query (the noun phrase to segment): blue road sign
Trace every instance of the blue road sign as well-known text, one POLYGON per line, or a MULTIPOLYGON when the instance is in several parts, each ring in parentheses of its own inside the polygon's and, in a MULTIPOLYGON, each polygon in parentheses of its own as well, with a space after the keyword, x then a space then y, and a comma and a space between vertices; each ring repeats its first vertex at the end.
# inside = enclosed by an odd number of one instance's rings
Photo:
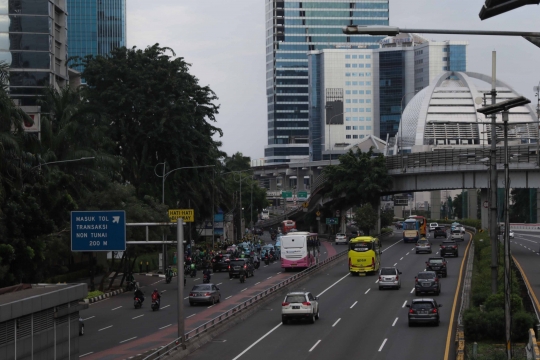
POLYGON ((121 210, 115 210, 111 211, 71 211, 71 250, 75 252, 91 251, 124 251, 126 248, 126 220, 125 211, 121 210))

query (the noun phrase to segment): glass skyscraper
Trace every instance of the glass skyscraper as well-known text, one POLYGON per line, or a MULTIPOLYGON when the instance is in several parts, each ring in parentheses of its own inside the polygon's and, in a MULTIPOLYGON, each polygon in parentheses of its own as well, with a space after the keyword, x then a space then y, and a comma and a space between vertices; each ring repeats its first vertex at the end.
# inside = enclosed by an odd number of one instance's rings
POLYGON ((265 158, 267 163, 286 162, 309 158, 309 136, 308 62, 307 51, 341 48, 351 45, 369 48, 378 48, 378 42, 382 38, 362 35, 350 36, 342 33, 342 27, 348 25, 389 25, 389 0, 306 0, 302 1, 282 0, 266 0, 266 55, 268 118, 268 144, 265 149, 265 158))
MULTIPOLYGON (((116 47, 126 46, 126 0, 67 0, 68 8, 68 47, 69 57, 77 56, 82 57, 89 55, 107 55, 116 47)), ((79 66, 74 68, 80 71, 84 70, 79 66)))

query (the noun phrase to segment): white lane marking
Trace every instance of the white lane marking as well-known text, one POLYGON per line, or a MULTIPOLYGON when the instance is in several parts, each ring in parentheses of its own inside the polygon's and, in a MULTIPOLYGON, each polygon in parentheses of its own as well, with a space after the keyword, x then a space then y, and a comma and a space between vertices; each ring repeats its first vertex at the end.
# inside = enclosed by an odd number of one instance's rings
POLYGON ((393 266, 395 267, 397 264, 396 262, 393 266))
POLYGON ((172 325, 173 324, 169 324, 165 326, 159 328, 160 330, 168 327, 172 325))
POLYGON ((93 354, 93 352, 90 352, 79 356, 79 358, 81 358, 88 355, 93 354))
POLYGON ((100 303, 107 300, 109 300, 112 298, 106 298, 104 299, 103 299, 97 302, 95 302, 91 304, 89 304, 90 306, 94 305, 98 303, 100 303))
POLYGON ((409 251, 408 253, 405 254, 408 255, 409 255, 409 251))
POLYGON ((162 309, 164 309, 168 307, 170 307, 170 305, 165 305, 167 306, 163 306, 162 309))
MULTIPOLYGON (((403 303, 402 308, 404 308, 407 303, 407 300, 403 303)), ((414 290, 414 289, 413 288, 413 290, 414 290)))
POLYGON ((233 280, 233 278, 228 279, 231 280, 233 280))
POLYGON ((168 291, 166 290, 162 290, 162 293, 168 291))
POLYGON ((200 280, 200 278, 196 278, 194 281, 200 280))
POLYGON ((196 315, 197 314, 193 314, 191 315, 186 317, 186 319, 192 317, 196 315))
POLYGON ((97 330, 100 331, 113 327, 113 325, 109 325, 111 326, 108 326, 104 328, 97 330))
POLYGON ((85 321, 93 318, 96 316, 92 316, 84 319, 82 320, 85 321))
POLYGON ((346 275, 341 278, 324 290, 319 294, 316 296, 319 297, 331 288, 344 279, 351 274, 349 273, 346 274, 346 275))
POLYGON ((232 297, 232 295, 227 297, 224 299, 226 300, 232 297))
POLYGON ((375 283, 378 283, 379 281, 380 280, 376 280, 375 283))
POLYGON ((242 290, 240 291, 242 292, 248 289, 249 288, 246 288, 242 290))
POLYGON ((276 273, 279 274, 281 274, 281 272, 276 273))
POLYGON ((334 327, 338 324, 341 319, 340 317, 332 326, 333 327, 334 327))
POLYGON ((265 267, 269 266, 267 265, 263 266, 265 267))
POLYGON ((387 341, 387 338, 385 338, 378 351, 381 352, 384 346, 387 341))
POLYGON ((314 349, 321 341, 322 340, 318 340, 309 351, 309 352, 313 352, 311 351, 314 350, 314 349))
POLYGON ((436 252, 436 256, 438 253, 440 252, 436 252))
POLYGON ((365 293, 366 294, 370 291, 370 287, 365 293))
POLYGON ((398 319, 398 318, 397 316, 392 325, 392 327, 394 327, 398 319))
POLYGON ((358 302, 359 301, 355 301, 350 307, 352 309, 358 302))
POLYGON ((257 285, 261 283, 259 282, 258 282, 253 285, 257 285))
POLYGON ((415 249, 413 248, 412 248, 411 251, 415 249))
POLYGON ((400 260, 403 260, 403 257, 401 257, 400 260))
POLYGON ((119 344, 126 342, 137 338, 137 336, 133 337, 122 341, 118 343, 121 343, 119 344))
POLYGON ((401 238, 400 240, 399 240, 393 244, 381 251, 384 252, 390 248, 403 241, 401 238))
POLYGON ((413 288, 410 293, 413 293, 415 290, 415 288, 413 288))
POLYGON ((219 283, 216 285, 221 285, 223 283, 219 283))
POLYGON ((113 309, 111 309, 111 311, 118 310, 116 309, 122 308, 122 306, 118 306, 120 307, 117 307, 113 309))
POLYGON ((281 321, 278 325, 277 325, 264 335, 255 342, 234 358, 231 360, 236 360, 238 359, 253 347, 265 338, 282 325, 281 321))
POLYGON ((139 318, 145 315, 144 314, 131 318, 134 319, 139 318))
POLYGON ((271 276, 266 279, 268 279, 272 278, 272 276, 271 276))
POLYGON ((189 298, 189 296, 187 297, 185 297, 184 300, 189 298))
POLYGON ((211 305, 211 306, 206 307, 209 309, 213 307, 215 305, 211 305))

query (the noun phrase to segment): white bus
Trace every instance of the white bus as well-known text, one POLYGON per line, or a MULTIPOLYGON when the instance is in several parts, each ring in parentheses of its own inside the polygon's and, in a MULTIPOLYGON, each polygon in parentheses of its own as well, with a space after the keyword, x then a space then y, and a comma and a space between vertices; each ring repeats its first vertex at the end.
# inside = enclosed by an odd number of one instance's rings
POLYGON ((269 219, 269 210, 265 209, 263 209, 260 216, 261 220, 265 220, 269 219))
POLYGON ((315 258, 312 253, 314 252, 308 253, 308 240, 313 240, 315 245, 317 242, 317 234, 306 232, 289 232, 288 234, 281 237, 281 267, 287 271, 290 268, 307 268, 315 264, 315 258))

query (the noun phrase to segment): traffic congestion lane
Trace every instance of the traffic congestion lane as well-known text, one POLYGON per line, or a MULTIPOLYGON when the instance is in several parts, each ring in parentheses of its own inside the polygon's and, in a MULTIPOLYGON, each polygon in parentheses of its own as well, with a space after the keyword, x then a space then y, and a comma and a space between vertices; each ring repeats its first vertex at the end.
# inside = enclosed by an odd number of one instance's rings
MULTIPOLYGON (((175 278, 171 284, 166 284, 163 279, 155 277, 137 277, 141 284, 148 284, 144 288, 146 299, 142 309, 134 309, 132 302, 132 293, 126 293, 109 299, 105 302, 98 302, 91 305, 90 309, 81 313, 82 317, 88 319, 85 323, 85 336, 80 340, 81 354, 86 354, 87 359, 100 358, 102 352, 117 347, 124 347, 122 341, 139 342, 158 331, 171 333, 170 340, 167 340, 167 335, 161 340, 160 344, 164 344, 176 338, 175 332, 177 315, 176 308, 177 288, 175 278), (153 288, 164 291, 161 310, 152 313, 149 308, 150 302, 149 298, 153 288), (132 321, 143 321, 146 326, 140 327, 132 321), (149 283, 148 279, 152 279, 153 283, 149 283), (168 298, 173 300, 168 304, 168 298), (149 315, 143 312, 149 310, 149 315)), ((238 279, 229 280, 228 273, 217 273, 212 275, 212 282, 220 287, 222 298, 222 303, 213 307, 209 305, 188 306, 187 296, 193 284, 203 282, 199 277, 193 279, 188 277, 184 302, 186 317, 186 329, 194 328, 263 290, 283 280, 294 273, 284 273, 280 267, 278 261, 267 266, 263 265, 256 271, 256 275, 246 280, 245 284, 240 284, 238 279)), ((331 244, 323 243, 321 249, 321 260, 336 253, 331 244)), ((145 348, 151 349, 156 346, 155 342, 149 342, 145 348)), ((139 353, 143 345, 136 348, 139 353)), ((134 355, 132 351, 123 355, 134 355)), ((346 251, 345 247, 336 251, 346 251)))
MULTIPOLYGON (((348 277, 346 263, 332 268, 332 279, 338 282, 321 295, 321 319, 315 325, 299 324, 280 326, 280 306, 275 305, 275 313, 261 312, 244 324, 236 328, 225 336, 220 337, 226 343, 212 343, 195 353, 189 358, 198 359, 210 358, 221 353, 227 358, 235 358, 240 354, 240 358, 248 358, 256 354, 258 358, 268 359, 277 357, 285 359, 303 357, 326 359, 331 358, 345 358, 353 354, 362 354, 369 358, 384 358, 388 355, 397 358, 418 358, 419 350, 425 343, 426 331, 430 338, 433 332, 431 328, 413 328, 410 333, 407 323, 407 309, 403 306, 415 296, 409 292, 414 287, 414 274, 424 269, 424 262, 430 255, 414 255, 412 244, 399 243, 383 254, 383 266, 392 266, 396 261, 404 275, 402 290, 396 291, 392 290, 378 291, 375 277, 348 277), (257 334, 246 334, 257 329, 257 334), (228 343, 234 344, 233 348, 228 348, 228 343), (407 349, 399 351, 394 354, 395 349, 407 349), (243 347, 246 352, 237 351, 243 347), (407 339, 406 343, 399 339, 403 338, 407 339), (402 324, 406 329, 403 334, 402 324), (397 336, 389 336, 395 332, 397 336)), ((443 358, 450 316, 450 311, 442 314, 442 326, 435 329, 438 335, 437 352, 431 351, 427 354, 420 352, 421 359, 443 358)), ((444 279, 443 291, 439 298, 451 308, 459 271, 459 266, 449 269, 449 277, 444 279)), ((326 277, 321 274, 315 277, 301 289, 316 293, 322 284, 328 285, 326 277)))

